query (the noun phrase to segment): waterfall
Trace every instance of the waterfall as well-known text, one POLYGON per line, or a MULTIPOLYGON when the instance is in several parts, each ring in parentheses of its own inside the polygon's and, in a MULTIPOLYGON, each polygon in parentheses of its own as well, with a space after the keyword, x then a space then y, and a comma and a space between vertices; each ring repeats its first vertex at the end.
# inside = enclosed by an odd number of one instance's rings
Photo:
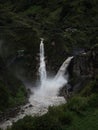
POLYGON ((57 73, 55 77, 55 79, 57 79, 62 76, 63 78, 64 76, 65 73, 66 75, 66 79, 67 77, 67 73, 68 75, 67 70, 68 66, 70 63, 73 57, 68 57, 63 63, 57 73))
MULTIPOLYGON (((70 62, 73 57, 66 58, 68 59, 64 61, 57 73, 56 76, 52 77, 48 77, 47 75, 46 68, 45 60, 44 51, 44 47, 43 38, 41 38, 40 49, 40 63, 39 70, 40 80, 40 84, 38 89, 34 91, 34 96, 37 98, 35 99, 40 98, 40 101, 42 97, 46 98, 45 97, 50 100, 50 96, 51 97, 57 97, 59 93, 59 91, 63 86, 67 84, 68 80, 68 73, 65 72, 67 72, 67 68, 70 62), (47 98, 48 96, 49 98, 47 98)), ((44 101, 46 99, 42 99, 44 103, 44 101)))
POLYGON ((48 106, 59 105, 65 103, 66 103, 66 101, 64 97, 62 97, 58 96, 59 92, 59 91, 63 86, 67 84, 68 80, 67 76, 68 78, 67 68, 70 63, 70 62, 73 57, 66 58, 68 59, 64 61, 57 73, 56 76, 52 77, 48 77, 47 75, 46 68, 44 52, 44 45, 43 40, 41 37, 40 50, 40 64, 39 68, 40 82, 39 86, 34 88, 31 88, 32 93, 29 99, 29 103, 21 108, 21 110, 15 118, 8 118, 10 119, 0 124, 0 128, 2 128, 4 130, 9 126, 11 126, 13 122, 15 122, 20 119, 21 119, 26 115, 33 115, 33 116, 38 114, 39 115, 45 114, 48 110, 48 106), (23 112, 23 113, 21 112, 22 110, 23 112))
POLYGON ((47 76, 46 69, 45 59, 44 52, 44 47, 43 40, 45 39, 41 38, 40 49, 40 63, 39 72, 40 78, 41 86, 43 86, 44 82, 45 81, 47 76))

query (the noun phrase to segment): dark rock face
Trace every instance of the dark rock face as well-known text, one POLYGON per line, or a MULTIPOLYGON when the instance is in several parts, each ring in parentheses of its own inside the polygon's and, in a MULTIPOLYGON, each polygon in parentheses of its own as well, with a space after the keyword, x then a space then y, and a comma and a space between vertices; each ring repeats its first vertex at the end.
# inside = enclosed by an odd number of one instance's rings
MULTIPOLYGON (((26 96, 27 98, 25 86, 23 85, 22 81, 21 81, 12 73, 11 73, 4 60, 0 55, 0 111, 1 112, 7 113, 5 112, 7 111, 11 111, 11 112, 13 116, 14 111, 14 107, 16 110, 16 107, 21 105, 22 104, 21 99, 22 101, 22 98, 18 98, 20 97, 19 96, 21 97, 22 96, 23 98, 23 102, 24 104, 26 101, 26 96)), ((0 119, 1 121, 2 115, 2 114, 0 113, 0 119)), ((10 112, 9 115, 11 115, 10 112)), ((7 115, 8 115, 8 114, 4 114, 7 115)))
POLYGON ((72 91, 76 91, 81 89, 82 87, 86 87, 85 86, 91 79, 95 79, 98 74, 98 45, 97 45, 95 46, 94 46, 91 50, 86 53, 83 53, 78 55, 74 57, 68 69, 69 69, 70 76, 70 80, 69 81, 72 87, 72 91))
POLYGON ((20 86, 18 85, 22 85, 22 82, 14 76, 15 75, 10 72, 2 58, 0 56, 0 84, 1 82, 2 81, 6 87, 12 90, 16 88, 16 89, 20 86))

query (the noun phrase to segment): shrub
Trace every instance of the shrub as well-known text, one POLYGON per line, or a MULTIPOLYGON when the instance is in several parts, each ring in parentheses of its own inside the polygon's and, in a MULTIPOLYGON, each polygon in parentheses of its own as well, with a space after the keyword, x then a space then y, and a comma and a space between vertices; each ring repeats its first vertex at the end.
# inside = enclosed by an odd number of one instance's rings
POLYGON ((61 124, 60 123, 58 119, 57 118, 47 114, 44 115, 40 117, 35 117, 27 116, 23 119, 22 119, 17 122, 13 124, 15 125, 13 125, 11 130, 62 130, 61 124))
POLYGON ((56 116, 48 115, 44 115, 36 119, 35 128, 35 130, 62 130, 62 128, 61 124, 58 119, 59 118, 54 117, 56 116))
POLYGON ((67 125, 71 124, 71 123, 73 119, 73 113, 72 112, 67 110, 67 107, 64 107, 67 105, 65 104, 62 105, 57 107, 50 107, 49 110, 48 115, 52 115, 50 116, 54 117, 59 120, 59 122, 63 125, 67 125))
POLYGON ((12 130, 34 130, 34 121, 33 117, 29 116, 28 116, 24 117, 24 118, 19 120, 15 123, 13 125, 11 129, 12 130))
POLYGON ((83 96, 87 96, 85 97, 92 95, 90 94, 98 92, 97 81, 95 79, 94 81, 90 81, 86 87, 82 90, 80 94, 83 96))
POLYGON ((59 106, 55 107, 56 106, 52 107, 49 107, 48 111, 48 115, 49 114, 53 116, 59 116, 59 114, 61 114, 64 110, 63 109, 63 105, 59 106))
POLYGON ((66 112, 62 112, 59 116, 59 121, 60 121, 62 125, 68 125, 72 123, 73 119, 73 113, 70 111, 64 111, 66 112))
POLYGON ((89 97, 89 101, 88 102, 90 107, 98 107, 98 94, 93 94, 89 97))
POLYGON ((16 95, 14 96, 11 94, 9 97, 9 107, 14 107, 18 105, 24 104, 26 100, 26 96, 27 96, 25 87, 24 86, 20 86, 17 91, 16 95))
POLYGON ((88 105, 88 98, 84 97, 76 96, 71 99, 70 100, 67 105, 69 109, 78 113, 80 113, 85 110, 86 110, 86 108, 88 105))

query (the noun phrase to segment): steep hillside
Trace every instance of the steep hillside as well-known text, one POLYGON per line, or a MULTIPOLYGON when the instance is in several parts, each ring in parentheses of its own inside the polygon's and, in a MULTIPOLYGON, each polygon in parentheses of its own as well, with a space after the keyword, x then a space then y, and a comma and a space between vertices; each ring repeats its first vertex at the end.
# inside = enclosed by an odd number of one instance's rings
MULTIPOLYGON (((89 111, 89 100, 92 106, 96 104, 96 108, 92 107, 91 113, 90 118, 92 120, 98 119, 98 116, 91 117, 93 114, 93 110, 98 114, 97 107, 97 103, 98 95, 95 93, 98 92, 97 87, 97 81, 98 75, 97 62, 98 52, 97 54, 98 42, 98 0, 37 0, 0 0, 0 119, 2 114, 7 108, 12 108, 22 104, 26 101, 26 91, 22 82, 26 79, 32 82, 39 77, 37 73, 39 65, 38 63, 39 59, 39 48, 40 38, 42 37, 44 38, 45 48, 46 64, 48 64, 47 69, 50 72, 56 73, 58 69, 62 63, 68 56, 73 55, 75 56, 73 63, 73 66, 69 67, 70 75, 70 83, 73 87, 73 90, 78 90, 80 98, 77 97, 71 101, 72 105, 71 111, 75 111, 81 115, 81 113, 85 115, 86 112, 89 111), (89 88, 90 94, 86 97, 85 95, 88 91, 89 88), (87 105, 87 111, 84 110, 85 105, 87 105), (83 106, 79 104, 82 100, 83 106), (92 88, 94 88, 94 92, 91 92, 92 88), (80 108, 76 107, 78 102, 79 107, 80 108), (73 102, 76 102, 75 107, 73 102), (85 54, 86 52, 88 55, 87 57, 85 54), (83 92, 80 88, 84 89, 83 92)), ((70 106, 68 109, 69 115, 67 115, 64 112, 65 116, 59 115, 56 120, 53 116, 49 117, 49 121, 54 121, 50 124, 55 124, 56 130, 62 127, 62 130, 64 130, 66 122, 71 123, 73 117, 69 118, 70 113, 70 106), (69 122, 67 122, 68 118, 69 122)), ((26 120, 32 120, 31 116, 29 118, 24 118, 21 124, 16 123, 11 129, 16 129, 20 128, 20 130, 30 129, 33 130, 32 125, 32 121, 29 126, 27 121, 27 126, 22 126, 26 120)), ((45 130, 40 126, 45 126, 44 121, 46 121, 47 115, 44 119, 44 116, 38 119, 33 119, 34 126, 37 130, 39 126, 41 130, 45 130), (42 124, 38 124, 42 118, 42 124), (37 121, 37 126, 35 126, 37 121)), ((76 117, 75 124, 79 118, 79 120, 82 125, 81 117, 76 117)), ((78 127, 74 127, 74 123, 73 122, 72 129, 78 129, 78 127)), ((49 129, 55 130, 53 126, 50 127, 49 123, 49 129)), ((84 117, 85 121, 89 118, 84 117)), ((72 128, 68 126, 68 130, 72 128)))
MULTIPOLYGON (((31 76, 32 75, 34 75, 37 70, 36 66, 37 64, 37 54, 39 51, 39 47, 40 37, 44 37, 45 41, 46 55, 47 56, 46 60, 47 60, 49 65, 52 66, 52 71, 56 71, 61 64, 64 60, 69 54, 74 54, 79 53, 79 52, 88 50, 89 48, 98 42, 97 31, 98 33, 98 21, 97 23, 98 17, 98 10, 97 6, 98 4, 97 0, 80 0, 82 1, 74 0, 75 1, 67 0, 58 0, 60 1, 55 0, 51 1, 47 0, 46 1, 42 0, 21 0, 17 2, 18 1, 10 0, 5 0, 1 2, 0 3, 0 39, 4 42, 2 45, 3 51, 2 55, 7 61, 8 57, 10 59, 15 56, 18 50, 24 50, 25 56, 24 54, 24 58, 22 61, 22 67, 20 68, 26 68, 28 73, 32 70, 31 76), (49 57, 54 57, 55 54, 55 58, 51 58, 49 57), (25 63, 24 64, 24 59, 25 59, 25 63), (26 62, 29 64, 25 64, 26 62)), ((29 75, 29 74, 25 72, 25 73, 29 75)))
POLYGON ((2 117, 3 112, 7 111, 11 108, 12 110, 13 108, 23 104, 27 101, 26 100, 27 95, 26 90, 22 82, 13 75, 9 70, 5 64, 1 57, 0 58, 0 121, 3 120, 1 119, 6 117, 2 117))

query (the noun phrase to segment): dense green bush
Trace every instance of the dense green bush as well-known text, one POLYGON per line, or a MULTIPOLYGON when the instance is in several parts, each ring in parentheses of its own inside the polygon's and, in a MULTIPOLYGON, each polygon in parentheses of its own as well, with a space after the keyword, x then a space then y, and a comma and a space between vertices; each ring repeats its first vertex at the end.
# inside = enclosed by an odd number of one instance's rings
POLYGON ((60 105, 62 106, 54 107, 50 107, 48 113, 48 115, 54 116, 55 118, 59 120, 59 122, 63 125, 67 125, 71 124, 71 123, 73 119, 73 113, 72 112, 67 110, 67 105, 60 105))
POLYGON ((70 125, 71 124, 73 120, 73 116, 74 116, 72 112, 67 110, 67 111, 61 113, 58 118, 59 118, 59 120, 63 126, 66 125, 70 125))
POLYGON ((30 116, 26 116, 25 118, 20 120, 17 122, 13 124, 12 129, 13 130, 13 129, 16 130, 34 130, 34 122, 32 117, 30 116))
MULTIPOLYGON (((9 130, 66 130, 64 129, 69 130, 76 129, 83 130, 85 126, 89 128, 92 130, 93 120, 97 119, 98 117, 97 111, 98 105, 98 94, 94 93, 93 92, 90 96, 86 97, 85 97, 79 95, 75 95, 70 99, 69 100, 67 104, 64 104, 60 106, 54 107, 49 107, 49 109, 48 113, 42 116, 38 117, 37 116, 35 117, 27 116, 13 124, 12 128, 8 129, 9 130), (87 119, 87 124, 84 123, 87 119), (84 116, 79 116, 82 114, 84 116), (90 127, 87 126, 90 125, 90 127), (88 123, 91 122, 90 124, 88 123)), ((97 128, 97 126, 93 126, 96 128, 97 128)), ((98 129, 93 129, 96 130, 98 129)), ((96 125, 96 122, 95 123, 96 125)))
POLYGON ((98 91, 98 86, 96 85, 98 85, 97 81, 98 83, 97 79, 95 80, 93 80, 88 83, 81 91, 81 93, 80 91, 81 96, 85 96, 85 97, 89 96, 93 93, 97 93, 98 91))
POLYGON ((68 103, 67 106, 69 107, 67 108, 78 113, 80 113, 85 110, 86 110, 86 109, 88 105, 88 98, 77 96, 73 97, 72 97, 68 103))
POLYGON ((57 118, 50 116, 46 114, 47 115, 44 115, 40 117, 34 117, 26 116, 23 120, 19 120, 16 124, 15 122, 12 128, 12 130, 15 129, 13 130, 18 130, 16 129, 21 130, 62 130, 61 124, 60 123, 57 118))
POLYGON ((15 96, 11 95, 9 97, 9 107, 15 107, 15 106, 24 104, 26 101, 27 94, 26 90, 24 86, 20 86, 17 91, 15 96))
POLYGON ((24 86, 20 86, 19 88, 17 88, 16 96, 14 93, 14 97, 11 90, 10 92, 10 90, 7 86, 6 88, 6 84, 4 84, 1 80, 0 82, 0 111, 5 111, 7 109, 11 107, 16 107, 18 105, 24 104, 26 100, 27 95, 26 90, 24 86))
MULTIPOLYGON (((0 4, 0 26, 1 24, 0 33, 0 39, 4 40, 5 42, 2 47, 3 51, 2 55, 5 61, 15 56, 18 50, 24 50, 25 54, 23 58, 19 58, 21 64, 20 68, 26 70, 25 74, 26 76, 31 74, 35 75, 36 68, 37 64, 36 55, 39 51, 39 47, 40 37, 45 37, 45 47, 49 66, 52 66, 53 70, 58 70, 59 66, 65 59, 69 53, 74 55, 74 49, 83 48, 83 50, 88 49, 95 44, 98 43, 97 30, 98 32, 98 9, 97 5, 98 0, 73 0, 75 1, 69 0, 58 0, 60 1, 54 0, 50 1, 40 0, 19 0, 21 1, 13 0, 3 0, 0 4), (54 56, 56 58, 50 58, 54 56)), ((75 96, 71 98, 68 102, 68 104, 63 106, 50 108, 48 114, 40 117, 25 117, 24 119, 17 122, 12 126, 11 130, 62 130, 62 126, 65 126, 64 130, 67 129, 65 125, 69 125, 73 122, 74 112, 78 117, 79 113, 83 113, 87 108, 92 106, 92 110, 98 106, 97 102, 98 100, 97 92, 98 92, 97 78, 96 81, 91 81, 83 90, 79 96, 75 96)), ((7 107, 12 107, 16 106, 25 102, 26 93, 24 89, 20 87, 12 87, 15 85, 9 84, 10 82, 5 82, 9 85, 10 89, 7 88, 5 84, 0 84, 0 111, 7 107)), ((16 80, 8 76, 13 84, 17 84, 16 80)), ((76 79, 74 77, 73 82, 74 83, 76 79)))
POLYGON ((94 107, 98 108, 98 94, 91 94, 89 97, 88 104, 89 102, 89 107, 94 107))
POLYGON ((60 121, 59 123, 58 117, 57 119, 54 115, 54 117, 50 115, 44 115, 44 116, 37 118, 35 125, 35 127, 36 129, 34 130, 61 130, 62 127, 60 121))

